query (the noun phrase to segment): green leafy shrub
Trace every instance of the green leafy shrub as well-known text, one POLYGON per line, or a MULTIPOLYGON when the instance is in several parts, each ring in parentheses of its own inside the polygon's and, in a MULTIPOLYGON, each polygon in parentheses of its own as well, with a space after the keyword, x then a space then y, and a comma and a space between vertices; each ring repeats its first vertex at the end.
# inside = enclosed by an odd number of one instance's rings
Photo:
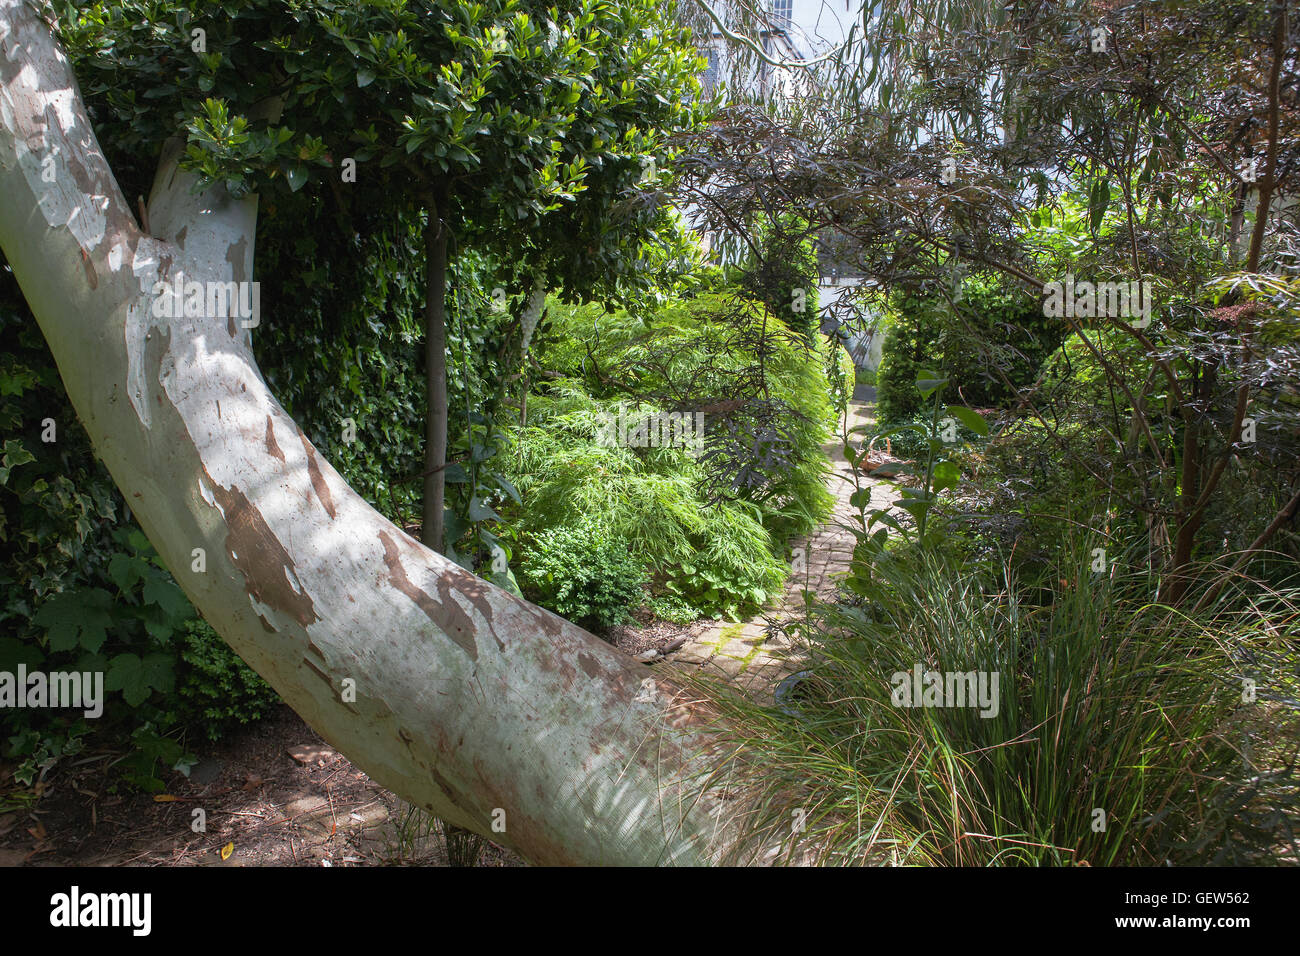
POLYGON ((888 309, 883 310, 881 360, 877 373, 877 417, 883 423, 901 422, 916 417, 923 403, 915 389, 916 376, 926 365, 931 364, 943 312, 939 303, 919 298, 896 296, 888 309))
MULTIPOLYGON (((423 394, 421 330, 418 318, 420 289, 409 275, 418 257, 419 242, 409 229, 393 228, 393 238, 360 241, 341 251, 324 225, 289 236, 274 227, 259 231, 258 257, 264 303, 292 302, 293 323, 264 323, 253 338, 256 355, 272 392, 355 491, 396 520, 416 512, 422 458, 423 394), (355 428, 355 439, 345 432, 349 420, 355 428)), ((305 207, 296 210, 300 221, 314 221, 321 211, 305 207)))
POLYGON ((183 726, 202 733, 211 741, 216 741, 229 731, 256 721, 270 714, 280 700, 275 691, 242 660, 204 620, 196 619, 186 622, 181 642, 181 665, 176 690, 175 717, 183 726))
MULTIPOLYGON (((918 413, 890 423, 888 431, 889 447, 896 458, 909 460, 924 456, 929 447, 928 433, 932 423, 932 415, 924 413, 918 413)), ((939 429, 941 437, 951 435, 956 440, 948 443, 955 453, 964 444, 982 442, 984 437, 958 421, 947 422, 948 416, 944 414, 939 429), (950 432, 945 431, 945 425, 952 428, 950 432)), ((875 441, 876 449, 883 449, 886 443, 883 436, 875 441)))
POLYGON ((783 549, 789 538, 812 531, 829 512, 833 500, 825 484, 828 462, 824 451, 839 413, 826 369, 846 374, 847 357, 841 348, 791 334, 759 304, 731 290, 672 300, 645 318, 552 302, 536 343, 541 371, 528 404, 528 425, 516 432, 511 478, 523 498, 518 530, 522 535, 589 520, 624 541, 655 577, 657 590, 707 614, 734 620, 780 591, 786 575, 783 549), (626 407, 628 415, 640 416, 701 405, 736 412, 705 412, 705 449, 698 457, 679 447, 626 448, 600 439, 600 421, 626 407), (774 462, 754 485, 732 485, 734 474, 710 459, 710 448, 725 425, 745 467, 766 447, 779 444, 774 462), (746 389, 753 391, 756 374, 765 382, 758 407, 775 412, 778 441, 762 444, 769 421, 748 415, 746 389))
MULTIPOLYGON (((1094 353, 1076 332, 1065 337, 1055 349, 1044 358, 1041 368, 1042 390, 1048 395, 1067 392, 1081 405, 1095 406, 1110 401, 1111 389, 1106 372, 1094 353)), ((1087 330, 1088 340, 1133 389, 1152 366, 1145 347, 1132 336, 1114 329, 1104 328, 1087 330)))
POLYGON ((918 372, 927 367, 940 371, 951 379, 950 394, 970 407, 1003 406, 1015 398, 1016 390, 1033 383, 1044 359, 1059 345, 1068 330, 1061 320, 1043 316, 1039 300, 1004 280, 973 275, 963 281, 956 313, 944 297, 914 293, 893 295, 885 311, 885 335, 877 378, 879 419, 883 422, 901 421, 916 413, 921 404, 913 388, 918 372))
POLYGON ((853 361, 846 348, 837 342, 830 342, 827 347, 827 361, 825 370, 830 391, 832 405, 837 418, 842 418, 846 412, 856 384, 856 371, 853 361))
POLYGON ((558 527, 537 533, 529 542, 519 574, 526 596, 578 625, 604 632, 627 619, 629 608, 641 595, 646 580, 642 563, 629 553, 626 542, 606 533, 596 525, 590 523, 573 527, 558 527))
MULTIPOLYGON (((165 704, 176 687, 179 651, 175 637, 194 618, 194 610, 139 529, 107 527, 107 542, 116 549, 104 564, 79 580, 67 574, 63 589, 45 595, 19 632, 24 638, 0 640, 0 670, 12 670, 20 662, 30 669, 103 673, 103 715, 89 726, 106 737, 100 741, 129 738, 134 749, 118 766, 131 784, 147 789, 161 789, 157 764, 183 770, 192 760, 172 737, 180 729, 165 704)), ((52 769, 60 758, 75 753, 86 730, 79 716, 23 709, 3 713, 8 742, 4 755, 17 761, 15 779, 29 785, 52 769)))
POLYGON ((159 703, 175 686, 177 651, 173 636, 195 613, 138 528, 74 416, 51 355, 8 269, 0 271, 0 427, 6 435, 0 454, 0 670, 101 672, 104 676, 104 713, 94 720, 77 711, 22 708, 0 709, 0 755, 14 764, 13 780, 30 787, 87 746, 125 745, 129 753, 115 766, 130 784, 159 789, 158 766, 183 769, 191 759, 174 738, 178 728, 168 720, 159 703))
POLYGON ((645 606, 656 618, 678 625, 686 625, 696 620, 701 616, 700 611, 681 599, 671 594, 648 595, 645 602, 645 606))
POLYGON ((825 485, 829 464, 824 449, 838 422, 826 369, 839 361, 834 347, 819 339, 810 343, 788 331, 760 304, 730 289, 671 301, 643 320, 622 312, 604 313, 597 307, 551 306, 551 320, 538 353, 546 371, 579 380, 590 395, 601 401, 625 400, 658 409, 705 406, 706 447, 698 480, 711 486, 703 491, 705 500, 721 498, 753 504, 778 550, 789 538, 811 532, 829 512, 834 500, 825 485), (714 441, 730 428, 731 454, 714 457, 714 441), (756 464, 769 451, 775 452, 773 465, 756 464))
POLYGON ((759 252, 738 269, 738 285, 755 299, 762 302, 770 312, 807 341, 812 342, 817 330, 819 265, 807 220, 786 214, 762 223, 757 239, 759 252))

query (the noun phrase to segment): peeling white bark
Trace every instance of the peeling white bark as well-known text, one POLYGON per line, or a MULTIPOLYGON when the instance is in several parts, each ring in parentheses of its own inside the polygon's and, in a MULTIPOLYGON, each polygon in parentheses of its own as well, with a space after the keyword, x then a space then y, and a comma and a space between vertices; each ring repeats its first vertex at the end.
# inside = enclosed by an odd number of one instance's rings
POLYGON ((547 292, 544 280, 539 277, 534 280, 532 289, 521 319, 522 341, 522 352, 526 358, 530 347, 532 338, 539 322, 544 308, 547 292))
POLYGON ((257 200, 234 201, 219 188, 191 196, 191 176, 177 171, 174 151, 165 154, 149 203, 150 237, 140 231, 99 149, 66 60, 37 16, 19 0, 0 0, 0 244, 49 343, 75 409, 135 515, 184 590, 221 635, 321 734, 376 781, 441 818, 491 837, 538 863, 694 863, 715 858, 715 814, 683 805, 683 781, 707 761, 703 716, 660 677, 580 629, 467 573, 395 528, 353 492, 270 395, 253 359, 248 333, 228 317, 158 318, 151 311, 154 283, 175 277, 222 282, 251 280, 257 200), (206 573, 191 571, 193 548, 207 551, 206 573), (490 828, 497 809, 505 811, 505 833, 490 828), (343 699, 348 680, 355 682, 355 703, 343 699))

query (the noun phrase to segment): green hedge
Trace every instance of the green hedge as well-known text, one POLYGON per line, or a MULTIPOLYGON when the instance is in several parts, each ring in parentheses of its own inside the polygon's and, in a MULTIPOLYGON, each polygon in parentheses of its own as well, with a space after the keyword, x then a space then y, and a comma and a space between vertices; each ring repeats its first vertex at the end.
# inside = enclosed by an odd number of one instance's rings
MULTIPOLYGON (((191 762, 190 746, 264 714, 275 694, 207 628, 155 554, 92 448, 71 407, 49 351, 10 271, 0 272, 0 425, 5 433, 0 462, 0 670, 104 671, 107 700, 103 717, 90 722, 65 710, 0 709, 0 756, 15 765, 15 780, 27 785, 90 743, 131 751, 119 766, 129 784, 157 790, 162 769, 191 762), (55 442, 41 440, 48 419, 53 419, 55 442)), ((254 335, 255 348, 272 389, 351 484, 395 516, 409 510, 410 485, 390 478, 418 474, 422 420, 418 408, 422 387, 419 346, 411 335, 421 296, 412 271, 416 246, 385 238, 342 255, 319 248, 316 227, 328 221, 324 207, 304 197, 301 205, 265 216, 258 236, 264 315, 271 317, 254 335), (358 441, 342 442, 342 420, 349 416, 357 423, 358 441)))
POLYGON ((1043 316, 1039 299, 1001 279, 976 276, 965 279, 956 316, 944 297, 900 293, 891 298, 886 309, 881 363, 877 375, 879 420, 892 424, 909 418, 919 412, 921 401, 915 385, 918 372, 929 368, 950 377, 949 398, 973 407, 1005 406, 1015 398, 1015 390, 1033 383, 1043 360, 1060 344, 1067 330, 1061 320, 1043 316), (992 369, 1004 373, 1011 387, 992 369))

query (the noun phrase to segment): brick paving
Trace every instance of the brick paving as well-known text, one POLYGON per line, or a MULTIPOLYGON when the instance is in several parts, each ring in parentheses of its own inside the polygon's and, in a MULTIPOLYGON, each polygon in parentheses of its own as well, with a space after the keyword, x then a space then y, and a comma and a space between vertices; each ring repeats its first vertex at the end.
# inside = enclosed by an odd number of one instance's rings
MULTIPOLYGON (((809 536, 792 541, 792 568, 782 594, 756 615, 743 622, 698 622, 684 646, 669 655, 666 661, 720 672, 758 693, 768 693, 780 678, 799 669, 797 658, 791 654, 792 646, 781 630, 782 624, 802 615, 805 605, 804 591, 811 591, 818 599, 833 600, 840 580, 847 572, 856 540, 849 527, 857 510, 848 503, 855 486, 839 437, 825 448, 833 464, 826 484, 835 497, 835 505, 827 521, 809 536)), ((872 487, 872 506, 880 507, 893 497, 893 485, 886 480, 861 478, 863 483, 872 487)), ((849 404, 850 427, 873 422, 873 407, 866 402, 854 401, 849 404)))

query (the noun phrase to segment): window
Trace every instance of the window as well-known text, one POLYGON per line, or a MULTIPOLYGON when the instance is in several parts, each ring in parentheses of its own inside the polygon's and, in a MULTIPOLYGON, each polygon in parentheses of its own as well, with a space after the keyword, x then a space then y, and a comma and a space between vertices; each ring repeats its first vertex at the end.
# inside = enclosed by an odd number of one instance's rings
POLYGON ((712 49, 706 49, 704 53, 708 64, 701 78, 702 90, 705 96, 712 96, 717 83, 718 67, 718 53, 712 49))
POLYGON ((773 27, 776 29, 788 29, 791 25, 793 0, 773 0, 773 27))

